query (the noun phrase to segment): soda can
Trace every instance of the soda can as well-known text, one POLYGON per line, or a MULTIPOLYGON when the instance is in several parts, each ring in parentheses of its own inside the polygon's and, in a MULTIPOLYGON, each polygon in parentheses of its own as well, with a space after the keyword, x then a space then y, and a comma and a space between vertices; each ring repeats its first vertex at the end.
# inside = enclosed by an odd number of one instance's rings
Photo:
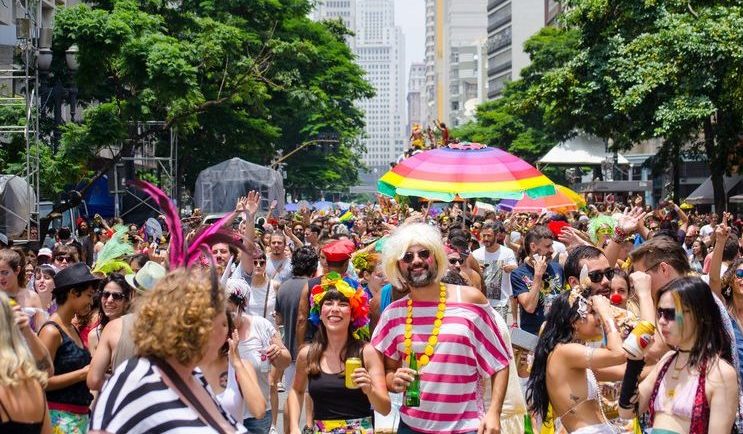
POLYGON ((628 354, 631 359, 640 360, 644 357, 644 351, 649 346, 652 341, 653 336, 655 332, 655 325, 648 321, 640 321, 637 325, 623 342, 623 348, 628 354))
POLYGON ((347 358, 345 362, 345 387, 349 389, 355 389, 359 388, 352 379, 352 375, 356 369, 362 367, 362 362, 360 358, 347 358))

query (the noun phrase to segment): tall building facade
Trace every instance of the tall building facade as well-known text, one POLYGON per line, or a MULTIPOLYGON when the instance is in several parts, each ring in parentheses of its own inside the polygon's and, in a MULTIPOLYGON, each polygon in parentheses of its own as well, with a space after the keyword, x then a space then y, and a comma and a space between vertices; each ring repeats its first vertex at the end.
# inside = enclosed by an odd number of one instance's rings
MULTIPOLYGON (((329 0, 318 2, 310 15, 314 21, 340 19, 351 31, 356 32, 356 6, 357 0, 329 0)), ((352 35, 347 38, 347 44, 353 49, 355 45, 355 39, 352 35)))
POLYGON ((362 157, 364 164, 377 172, 389 169, 389 162, 394 162, 403 152, 406 138, 407 120, 405 105, 405 42, 401 28, 395 25, 393 0, 325 0, 318 3, 311 15, 314 20, 333 19, 340 19, 356 34, 347 41, 357 59, 357 62, 366 73, 366 78, 374 88, 376 94, 372 99, 359 101, 358 106, 365 114, 365 132, 361 140, 367 151, 362 157))
POLYGON ((484 48, 487 37, 487 0, 426 0, 426 92, 429 120, 439 120, 451 126, 457 126, 470 119, 476 105, 484 100, 486 83, 484 48))
POLYGON ((519 78, 521 70, 530 63, 529 55, 524 52, 523 46, 526 40, 541 29, 547 22, 547 13, 556 14, 554 1, 548 0, 489 0, 487 7, 487 30, 488 38, 486 43, 488 88, 487 99, 494 99, 500 96, 506 84, 519 78))
POLYGON ((425 63, 412 63, 409 70, 407 100, 407 107, 408 111, 407 122, 407 132, 412 131, 413 125, 418 124, 423 125, 426 118, 424 92, 425 94, 426 71, 426 67, 425 63))
POLYGON ((376 94, 373 98, 361 101, 358 106, 365 112, 365 137, 361 139, 367 149, 363 157, 364 163, 372 169, 385 170, 389 168, 389 163, 397 160, 404 150, 406 138, 405 81, 405 43, 401 28, 395 25, 393 0, 359 0, 357 4, 357 19, 355 49, 358 64, 366 71, 366 77, 375 89, 376 94))

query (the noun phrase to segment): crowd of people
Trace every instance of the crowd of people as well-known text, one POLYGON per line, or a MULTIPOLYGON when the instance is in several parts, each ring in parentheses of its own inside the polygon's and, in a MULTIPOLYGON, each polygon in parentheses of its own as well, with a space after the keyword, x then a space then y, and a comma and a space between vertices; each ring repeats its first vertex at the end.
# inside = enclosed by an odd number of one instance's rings
POLYGON ((239 199, 234 211, 211 225, 177 217, 173 205, 145 185, 163 210, 160 230, 99 218, 78 221, 75 229, 62 228, 38 243, 0 248, 0 433, 22 433, 278 432, 280 412, 285 433, 395 432, 400 433, 720 433, 742 431, 743 319, 743 221, 725 212, 722 216, 685 211, 671 202, 654 209, 639 202, 558 213, 480 212, 463 202, 438 210, 424 206, 417 211, 380 196, 376 203, 329 211, 261 212, 258 192, 239 199), (385 414, 393 426, 378 425, 385 414))

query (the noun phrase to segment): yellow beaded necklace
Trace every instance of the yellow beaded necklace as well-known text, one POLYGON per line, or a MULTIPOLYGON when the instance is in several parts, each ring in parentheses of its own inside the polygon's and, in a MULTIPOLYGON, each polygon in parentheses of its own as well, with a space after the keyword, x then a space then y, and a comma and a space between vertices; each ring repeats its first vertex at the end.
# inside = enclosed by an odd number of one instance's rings
MULTIPOLYGON (((440 297, 437 311, 434 322, 434 326, 431 335, 428 339, 424 352, 418 360, 418 371, 422 370, 429 362, 438 341, 438 337, 446 308, 447 294, 445 284, 440 284, 440 297)), ((412 319, 413 301, 410 297, 407 302, 407 312, 405 324, 404 340, 404 344, 406 359, 409 365, 411 355, 413 355, 412 346, 412 319)))

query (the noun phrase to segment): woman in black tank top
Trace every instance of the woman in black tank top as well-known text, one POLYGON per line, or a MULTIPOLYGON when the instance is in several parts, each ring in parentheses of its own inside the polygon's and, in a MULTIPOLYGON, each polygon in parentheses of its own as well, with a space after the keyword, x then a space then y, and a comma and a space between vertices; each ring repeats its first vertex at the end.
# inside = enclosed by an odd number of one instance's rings
POLYGON ((47 383, 47 375, 37 369, 36 362, 24 343, 24 338, 20 329, 30 327, 25 313, 20 311, 16 312, 11 305, 10 300, 4 293, 0 292, 0 352, 2 356, 0 360, 0 433, 7 434, 33 434, 52 432, 43 390, 47 383), (7 367, 15 367, 14 371, 9 371, 7 367))
POLYGON ((367 342, 361 338, 368 339, 368 299, 361 286, 351 284, 335 272, 323 277, 322 283, 311 289, 312 296, 309 320, 319 326, 313 343, 302 348, 297 355, 296 376, 287 400, 288 420, 292 422, 291 433, 299 432, 298 422, 305 390, 309 391, 314 403, 314 433, 372 432, 374 410, 386 415, 390 410, 390 402, 385 382, 383 361, 378 352, 367 342), (351 374, 357 388, 345 388, 345 361, 350 358, 360 358, 363 365, 351 374))

